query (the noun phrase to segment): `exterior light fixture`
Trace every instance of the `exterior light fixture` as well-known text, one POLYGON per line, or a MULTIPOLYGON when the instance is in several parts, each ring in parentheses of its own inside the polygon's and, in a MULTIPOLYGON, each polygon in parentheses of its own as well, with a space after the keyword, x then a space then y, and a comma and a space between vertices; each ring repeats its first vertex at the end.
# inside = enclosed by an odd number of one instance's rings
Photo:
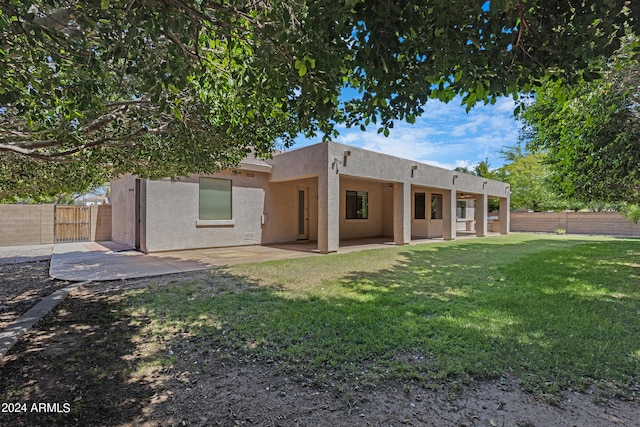
POLYGON ((458 174, 453 174, 453 185, 455 185, 455 181, 457 177, 458 179, 458 174))
POLYGON ((339 172, 339 165, 343 164, 342 163, 339 158, 335 157, 334 156, 331 166, 332 169, 335 169, 335 173, 338 174, 339 172))
POLYGON ((352 155, 350 150, 345 150, 343 154, 343 166, 347 167, 347 158, 352 155))
POLYGON ((414 164, 411 168, 411 178, 415 177, 414 176, 414 171, 417 170, 417 166, 415 165, 414 164))

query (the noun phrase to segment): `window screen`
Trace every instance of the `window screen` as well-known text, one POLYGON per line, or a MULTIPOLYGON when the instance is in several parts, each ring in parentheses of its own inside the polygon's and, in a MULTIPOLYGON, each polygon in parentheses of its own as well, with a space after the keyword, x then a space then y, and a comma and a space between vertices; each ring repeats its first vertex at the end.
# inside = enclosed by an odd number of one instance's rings
POLYGON ((231 180, 212 178, 200 178, 199 187, 199 219, 204 220, 228 220, 232 219, 232 207, 231 180))

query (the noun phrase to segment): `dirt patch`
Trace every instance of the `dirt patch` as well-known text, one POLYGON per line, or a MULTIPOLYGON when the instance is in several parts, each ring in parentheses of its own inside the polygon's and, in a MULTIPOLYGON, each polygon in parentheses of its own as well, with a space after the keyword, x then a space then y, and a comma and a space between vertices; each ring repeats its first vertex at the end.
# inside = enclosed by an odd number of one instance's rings
POLYGON ((636 426, 640 415, 640 408, 636 403, 612 399, 605 400, 588 395, 566 391, 556 405, 535 399, 531 394, 524 391, 516 379, 507 377, 492 381, 476 381, 462 387, 454 393, 444 384, 428 389, 412 382, 386 381, 373 387, 345 390, 330 384, 311 384, 303 378, 292 378, 278 371, 273 365, 256 360, 241 360, 215 350, 215 343, 195 343, 184 340, 172 350, 177 359, 170 371, 171 387, 158 397, 159 402, 150 413, 153 418, 157 417, 158 424, 144 417, 135 420, 135 424, 145 422, 149 425, 258 425, 281 426, 397 426, 403 425, 456 427, 465 426, 636 426))
MULTIPOLYGON (((638 426, 640 407, 637 402, 604 397, 596 393, 587 394, 564 391, 553 404, 536 399, 522 389, 517 379, 509 377, 488 381, 473 381, 454 390, 442 383, 427 389, 413 382, 387 381, 374 386, 334 384, 329 380, 310 381, 310 376, 292 375, 282 371, 277 364, 246 353, 228 351, 213 337, 193 338, 180 331, 173 331, 160 338, 146 335, 144 317, 132 322, 119 316, 123 289, 145 285, 144 281, 120 281, 82 289, 74 293, 21 339, 0 364, 0 425, 22 426, 31 425, 133 425, 160 426, 180 425, 341 426, 520 426, 638 426)), ((176 281, 175 275, 163 280, 176 281)))
POLYGON ((49 277, 49 260, 6 264, 0 264, 0 330, 6 328, 9 324, 27 311, 45 297, 57 290, 66 287, 70 282, 55 280, 49 277))

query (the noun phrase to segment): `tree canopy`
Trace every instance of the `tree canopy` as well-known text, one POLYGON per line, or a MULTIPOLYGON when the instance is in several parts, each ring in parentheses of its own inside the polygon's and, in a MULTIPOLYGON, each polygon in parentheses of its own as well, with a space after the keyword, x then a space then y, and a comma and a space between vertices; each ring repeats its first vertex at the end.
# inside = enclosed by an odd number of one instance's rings
POLYGON ((266 2, 253 0, 92 0, 4 0, 0 6, 0 199, 15 195, 38 195, 81 190, 127 172, 154 178, 209 172, 234 166, 248 150, 268 156, 277 143, 288 147, 297 134, 336 136, 336 123, 351 126, 377 124, 387 135, 395 120, 413 122, 429 99, 449 101, 459 94, 469 109, 478 102, 493 102, 499 97, 531 90, 544 77, 568 82, 589 76, 590 61, 618 50, 625 32, 639 32, 638 10, 632 2, 620 0, 590 1, 497 0, 484 3, 473 0, 442 0, 403 2, 372 0, 278 0, 266 2), (356 88, 360 93, 352 100, 339 99, 343 88, 356 88))
POLYGON ((550 168, 550 182, 565 195, 585 202, 640 203, 640 64, 632 54, 640 45, 636 39, 630 38, 618 54, 604 62, 602 79, 561 87, 559 82, 548 81, 537 91, 535 101, 523 112, 522 117, 529 128, 527 143, 529 148, 545 154, 545 160, 550 168))
POLYGON ((529 152, 518 146, 504 148, 501 152, 505 159, 504 165, 495 172, 496 178, 510 184, 511 192, 510 204, 512 209, 523 208, 534 211, 557 211, 567 209, 583 208, 585 206, 559 194, 549 180, 551 174, 549 166, 545 162, 546 153, 542 152, 529 152))

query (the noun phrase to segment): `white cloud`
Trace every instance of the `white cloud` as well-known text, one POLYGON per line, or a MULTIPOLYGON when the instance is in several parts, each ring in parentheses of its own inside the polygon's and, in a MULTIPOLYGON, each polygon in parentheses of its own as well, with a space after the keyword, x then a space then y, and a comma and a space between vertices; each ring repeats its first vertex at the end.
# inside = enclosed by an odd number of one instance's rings
MULTIPOLYGON (((516 103, 510 98, 501 98, 493 105, 478 105, 466 113, 465 108, 459 104, 461 99, 457 98, 447 104, 436 101, 430 101, 425 105, 423 114, 413 125, 396 120, 394 128, 390 130, 389 138, 377 133, 377 127, 373 124, 364 133, 357 128, 347 129, 342 126, 338 127, 340 134, 336 141, 342 143, 382 153, 410 159, 449 169, 457 167, 472 167, 486 158, 493 168, 501 166, 503 161, 499 152, 503 147, 514 145, 518 142, 520 123, 512 116, 516 103)), ((319 138, 313 141, 301 141, 301 146, 314 142, 319 142, 319 138)))

